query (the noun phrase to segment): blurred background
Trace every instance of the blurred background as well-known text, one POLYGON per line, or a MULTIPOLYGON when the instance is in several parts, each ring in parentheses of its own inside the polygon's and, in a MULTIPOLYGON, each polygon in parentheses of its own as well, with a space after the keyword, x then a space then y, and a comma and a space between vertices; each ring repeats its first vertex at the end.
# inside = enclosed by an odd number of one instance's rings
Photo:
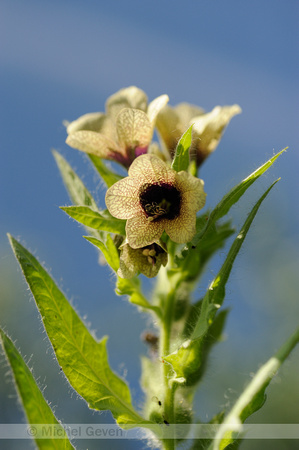
MULTIPOLYGON (((299 5, 297 0, 283 0, 241 2, 237 0, 209 2, 201 0, 181 2, 168 0, 145 2, 134 0, 108 2, 65 0, 40 1, 0 0, 0 65, 1 69, 0 132, 0 324, 16 342, 60 420, 66 423, 111 423, 111 414, 91 412, 71 389, 61 375, 35 307, 7 241, 6 232, 10 233, 34 253, 50 272, 98 337, 109 335, 108 348, 111 366, 127 379, 137 408, 142 406, 139 356, 147 351, 140 339, 141 332, 152 325, 133 306, 113 293, 113 280, 108 269, 98 265, 96 250, 82 238, 83 230, 57 207, 70 203, 51 152, 54 147, 71 163, 102 206, 105 191, 86 156, 66 146, 63 120, 73 120, 86 112, 103 111, 106 98, 121 88, 135 84, 146 92, 150 100, 164 93, 169 95, 171 105, 186 101, 210 110, 217 105, 239 104, 244 112, 232 119, 217 150, 203 165, 200 174, 204 180, 208 207, 213 207, 229 189, 282 148, 290 148, 230 213, 236 227, 240 227, 251 207, 267 187, 277 178, 281 179, 262 206, 237 260, 228 285, 226 303, 231 309, 224 342, 215 349, 196 401, 197 414, 202 421, 208 420, 221 408, 231 406, 253 374, 279 347, 299 323, 298 140, 298 31, 299 5)), ((267 405, 249 420, 253 423, 299 423, 299 349, 296 349, 269 388, 267 405)), ((0 423, 25 422, 3 355, 0 361, 0 423)), ((77 448, 142 449, 145 442, 131 441, 78 441, 77 448)), ((296 449, 299 442, 285 441, 244 442, 242 449, 296 449)), ((196 293, 198 299, 215 275, 225 255, 225 250, 210 264, 208 273, 196 293)), ((30 441, 1 441, 5 449, 34 448, 30 441)))

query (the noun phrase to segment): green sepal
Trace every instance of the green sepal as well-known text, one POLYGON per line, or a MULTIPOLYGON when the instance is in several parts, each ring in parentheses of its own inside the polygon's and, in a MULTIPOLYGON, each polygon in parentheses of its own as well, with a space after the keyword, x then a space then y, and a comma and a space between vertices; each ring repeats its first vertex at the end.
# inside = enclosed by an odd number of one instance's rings
POLYGON ((161 312, 160 308, 149 303, 143 295, 141 291, 141 284, 140 279, 136 276, 130 279, 125 279, 118 276, 116 284, 116 288, 115 291, 117 295, 127 295, 131 303, 146 309, 154 311, 157 315, 157 316, 161 318, 161 312))
POLYGON ((98 410, 110 410, 117 423, 124 425, 148 423, 133 409, 129 388, 125 382, 110 369, 106 347, 106 337, 97 342, 81 319, 52 279, 33 255, 32 255, 17 241, 13 237, 9 236, 10 243, 38 307, 46 332, 55 352, 58 361, 68 380, 77 393, 87 402, 90 408, 98 410))
POLYGON ((223 450, 226 448, 237 448, 242 436, 242 425, 248 417, 261 408, 264 404, 266 400, 266 396, 265 391, 279 368, 299 342, 299 327, 289 338, 273 357, 268 360, 257 372, 236 402, 229 413, 225 417, 213 441, 209 447, 209 450, 223 450), (236 442, 236 446, 232 445, 236 442))
POLYGON ((101 158, 95 155, 88 154, 90 155, 88 155, 95 168, 105 183, 108 188, 112 186, 115 183, 123 178, 122 176, 114 172, 110 169, 107 166, 102 160, 101 158))
POLYGON ((96 238, 87 236, 83 236, 85 239, 101 250, 107 262, 112 269, 113 269, 116 273, 119 267, 119 254, 117 249, 113 241, 113 240, 109 234, 107 234, 106 243, 104 244, 103 242, 96 238))
POLYGON ((125 227, 126 221, 114 218, 113 217, 109 218, 105 217, 99 212, 94 210, 87 206, 67 206, 65 207, 59 207, 66 213, 75 220, 89 228, 113 233, 118 234, 125 235, 125 227))
POLYGON ((0 328, 0 340, 5 354, 13 374, 14 381, 26 415, 29 424, 33 425, 36 432, 35 440, 37 447, 41 450, 47 450, 51 448, 59 450, 73 449, 74 448, 71 444, 64 429, 57 420, 49 405, 45 399, 34 378, 31 371, 26 364, 10 338, 0 328), (42 436, 42 427, 40 430, 38 425, 44 426, 45 424, 49 427, 53 426, 60 439, 53 438, 45 439, 42 436))
POLYGON ((173 169, 178 172, 181 171, 187 171, 189 166, 189 151, 191 146, 192 138, 192 130, 193 124, 192 124, 181 137, 176 148, 174 158, 172 162, 172 169, 173 169))

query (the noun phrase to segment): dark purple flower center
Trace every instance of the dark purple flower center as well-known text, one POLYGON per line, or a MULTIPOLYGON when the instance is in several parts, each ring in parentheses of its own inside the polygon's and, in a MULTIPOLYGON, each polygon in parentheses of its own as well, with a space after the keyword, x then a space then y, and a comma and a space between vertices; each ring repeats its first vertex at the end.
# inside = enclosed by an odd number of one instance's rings
POLYGON ((146 154, 148 149, 148 146, 144 147, 136 147, 135 150, 135 157, 137 157, 141 155, 146 154))
POLYGON ((149 220, 158 220, 162 218, 165 218, 169 220, 175 219, 179 215, 180 211, 181 201, 181 193, 172 184, 162 183, 154 183, 152 184, 144 184, 140 189, 139 193, 140 203, 148 218, 152 218, 149 220))

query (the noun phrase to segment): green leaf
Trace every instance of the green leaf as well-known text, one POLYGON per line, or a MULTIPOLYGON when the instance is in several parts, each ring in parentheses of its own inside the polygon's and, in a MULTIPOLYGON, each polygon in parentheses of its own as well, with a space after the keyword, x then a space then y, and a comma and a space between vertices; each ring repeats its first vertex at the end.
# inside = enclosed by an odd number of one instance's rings
POLYGON ((88 155, 94 166, 97 171, 101 177, 104 181, 108 188, 118 181, 123 178, 123 177, 114 172, 107 167, 100 157, 93 155, 90 154, 88 155))
POLYGON ((106 336, 99 342, 94 338, 73 308, 51 278, 36 259, 20 244, 13 237, 9 236, 10 242, 28 284, 34 297, 46 330, 47 334, 55 352, 58 361, 71 385, 86 401, 90 408, 98 410, 110 410, 119 424, 137 424, 148 423, 133 408, 129 389, 125 382, 110 369, 106 347, 106 336))
POLYGON ((209 450, 222 450, 226 448, 235 441, 240 438, 240 432, 242 432, 242 428, 241 424, 252 414, 262 407, 266 399, 265 390, 278 370, 279 368, 299 342, 299 327, 271 359, 269 359, 257 372, 243 392, 231 410, 226 416, 215 437, 213 444, 210 445, 209 450))
POLYGON ((209 353, 212 348, 221 338, 228 312, 228 310, 223 310, 218 313, 208 330, 204 338, 202 338, 190 341, 186 341, 188 345, 183 344, 177 351, 167 356, 164 360, 168 361, 173 367, 176 372, 176 378, 182 378, 185 380, 183 385, 188 387, 193 386, 201 380, 205 371, 209 353))
POLYGON ((193 123, 182 136, 180 139, 176 148, 174 158, 172 164, 172 168, 178 172, 183 170, 187 172, 189 165, 189 150, 191 145, 192 139, 192 131, 193 123))
MULTIPOLYGON (((220 224, 214 224, 213 228, 211 226, 199 245, 191 247, 189 249, 184 249, 179 256, 176 256, 175 261, 181 272, 181 280, 190 281, 197 281, 205 268, 206 265, 216 252, 225 245, 226 241, 235 231, 231 226, 231 221, 220 224)), ((202 229, 206 222, 206 215, 197 218, 197 225, 202 229)))
POLYGON ((253 220, 261 204, 278 180, 276 180, 260 198, 251 211, 237 236, 234 241, 229 251, 224 263, 216 277, 211 284, 204 298, 200 317, 191 336, 191 339, 196 339, 204 335, 208 328, 218 308, 222 305, 225 294, 225 287, 227 282, 234 262, 249 230, 253 220))
POLYGON ((106 245, 101 241, 93 237, 83 236, 86 240, 90 242, 94 245, 101 250, 107 262, 112 269, 113 269, 116 273, 119 267, 119 256, 118 251, 110 235, 107 235, 106 245))
POLYGON ((126 279, 118 277, 116 285, 116 289, 115 291, 117 295, 125 295, 129 296, 129 301, 132 303, 145 309, 153 310, 160 318, 162 317, 160 308, 156 306, 150 304, 147 300, 143 295, 141 291, 141 283, 138 277, 134 277, 130 279, 126 279))
POLYGON ((28 367, 17 350, 13 343, 5 333, 0 328, 0 339, 5 354, 11 368, 19 396, 22 402, 29 424, 34 424, 37 434, 35 438, 36 443, 39 449, 53 449, 62 450, 74 448, 67 437, 66 433, 55 417, 49 405, 38 387, 30 369, 28 367), (39 434, 39 425, 46 425, 55 427, 55 433, 57 430, 57 435, 65 437, 60 439, 50 439, 38 438, 39 434))
MULTIPOLYGON (((187 362, 194 361, 198 356, 198 371, 200 370, 201 358, 201 352, 198 351, 201 346, 201 342, 207 333, 213 322, 216 313, 222 304, 225 296, 225 287, 229 277, 233 264, 255 216, 262 202, 276 183, 278 179, 266 191, 255 205, 248 216, 241 230, 236 237, 222 266, 216 277, 211 284, 202 302, 199 316, 192 333, 189 339, 184 342, 181 347, 171 354, 163 358, 171 363, 176 374, 175 378, 185 378, 185 375, 187 362)), ((193 370, 195 370, 195 366, 193 363, 193 370)))
POLYGON ((230 208, 235 204, 251 185, 263 174, 270 168, 275 161, 286 149, 283 149, 271 158, 250 175, 233 188, 229 193, 225 195, 222 199, 216 206, 210 215, 206 225, 202 232, 198 233, 193 240, 191 244, 192 246, 196 246, 204 237, 211 227, 213 227, 216 222, 217 221, 229 212, 230 208))
POLYGON ((65 207, 59 207, 66 213, 75 220, 89 228, 92 228, 96 230, 100 230, 118 234, 125 235, 125 229, 126 221, 124 220, 116 219, 112 217, 110 218, 105 217, 99 212, 94 210, 87 206, 69 206, 65 207))
MULTIPOLYGON (((188 449, 191 450, 207 450, 209 446, 216 431, 216 426, 214 430, 214 435, 213 432, 213 428, 212 426, 208 434, 212 437, 210 438, 206 438, 208 437, 202 438, 195 438, 193 442, 193 445, 188 449)), ((221 424, 223 421, 225 412, 222 410, 212 417, 212 418, 208 423, 208 424, 215 425, 221 424)), ((202 424, 202 422, 198 420, 197 424, 202 424)), ((234 449, 229 449, 232 450, 234 449)))
POLYGON ((53 150, 53 155, 61 174, 64 183, 71 200, 74 205, 80 205, 89 206, 96 211, 98 208, 96 203, 93 197, 79 177, 68 163, 56 150, 53 150))
MULTIPOLYGON (((96 202, 91 194, 85 186, 83 182, 68 163, 57 151, 53 150, 53 155, 61 174, 64 183, 67 191, 71 200, 73 204, 77 205, 90 207, 97 212, 98 208, 96 202)), ((106 233, 98 230, 96 231, 92 231, 91 234, 105 241, 106 237, 106 233)))

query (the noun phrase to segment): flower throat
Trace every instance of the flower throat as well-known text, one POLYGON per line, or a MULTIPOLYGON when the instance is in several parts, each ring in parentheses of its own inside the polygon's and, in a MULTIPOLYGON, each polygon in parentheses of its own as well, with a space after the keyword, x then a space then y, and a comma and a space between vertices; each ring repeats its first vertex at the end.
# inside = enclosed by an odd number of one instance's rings
POLYGON ((175 219, 180 213, 181 194, 173 185, 165 183, 159 183, 155 184, 146 184, 141 187, 139 196, 141 205, 147 216, 149 221, 157 221, 160 219, 165 218, 169 220, 175 219))

